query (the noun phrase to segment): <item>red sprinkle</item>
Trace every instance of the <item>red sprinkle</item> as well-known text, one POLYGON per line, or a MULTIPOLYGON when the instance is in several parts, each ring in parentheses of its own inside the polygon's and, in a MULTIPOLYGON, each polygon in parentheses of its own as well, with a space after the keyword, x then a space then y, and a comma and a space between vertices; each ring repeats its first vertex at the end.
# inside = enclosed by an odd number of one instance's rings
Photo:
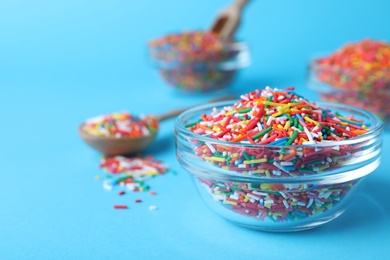
POLYGON ((125 193, 125 191, 121 191, 117 194, 120 195, 124 195, 125 193))
POLYGON ((135 202, 138 203, 142 202, 142 200, 140 199, 136 199, 135 202))
POLYGON ((114 208, 117 209, 127 209, 129 208, 125 205, 114 205, 114 208))

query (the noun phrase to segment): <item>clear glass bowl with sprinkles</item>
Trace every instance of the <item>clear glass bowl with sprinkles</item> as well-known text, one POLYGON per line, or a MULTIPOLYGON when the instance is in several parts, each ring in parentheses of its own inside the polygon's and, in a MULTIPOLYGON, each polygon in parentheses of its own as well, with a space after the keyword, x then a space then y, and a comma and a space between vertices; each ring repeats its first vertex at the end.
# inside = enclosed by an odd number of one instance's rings
POLYGON ((346 44, 338 50, 332 53, 317 54, 310 62, 308 70, 308 86, 317 92, 323 101, 332 102, 336 102, 351 105, 371 111, 380 117, 385 123, 389 121, 390 117, 390 44, 384 42, 365 39, 359 42, 346 44))
POLYGON ((202 199, 211 209, 224 218, 242 226, 258 230, 281 232, 306 230, 322 225, 337 217, 347 209, 362 187, 363 179, 377 168, 380 162, 383 126, 382 121, 373 113, 347 105, 321 102, 307 104, 305 100, 281 104, 268 99, 251 103, 255 106, 251 110, 258 110, 256 116, 247 108, 242 106, 240 111, 234 110, 238 101, 210 104, 188 110, 180 115, 175 121, 176 155, 182 167, 190 173, 202 199), (234 128, 239 131, 245 129, 242 136, 231 134, 234 128), (279 135, 276 131, 284 132, 285 136, 279 135), (241 123, 246 127, 236 127, 241 123))
POLYGON ((169 34, 163 37, 151 40, 148 45, 149 58, 153 66, 157 68, 164 81, 174 88, 187 92, 207 92, 227 88, 234 78, 238 70, 250 65, 250 58, 248 46, 243 42, 233 42, 221 40, 210 32, 194 31, 173 34, 169 34))

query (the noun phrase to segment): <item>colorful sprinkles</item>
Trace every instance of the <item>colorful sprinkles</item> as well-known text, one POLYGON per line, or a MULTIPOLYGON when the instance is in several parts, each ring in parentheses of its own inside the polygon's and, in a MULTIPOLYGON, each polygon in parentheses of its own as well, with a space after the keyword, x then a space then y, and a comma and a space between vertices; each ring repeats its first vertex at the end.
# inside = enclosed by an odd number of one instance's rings
POLYGON ((368 129, 366 124, 350 116, 344 116, 318 106, 293 92, 294 87, 282 90, 267 87, 262 90, 257 90, 241 96, 241 100, 232 106, 226 107, 220 110, 214 109, 211 114, 202 116, 199 121, 189 123, 186 127, 194 133, 215 139, 240 144, 257 144, 261 146, 255 146, 245 149, 238 145, 212 144, 212 140, 208 142, 193 140, 196 154, 205 160, 221 168, 253 175, 271 176, 278 176, 282 177, 316 173, 341 165, 360 147, 347 145, 337 145, 323 148, 313 147, 307 145, 345 140, 367 133, 368 129))
POLYGON ((230 173, 265 177, 269 179, 269 183, 254 183, 231 181, 222 181, 213 177, 197 176, 199 182, 208 192, 215 201, 232 211, 264 221, 295 221, 328 211, 342 200, 355 184, 357 180, 341 183, 321 185, 317 184, 281 183, 271 181, 275 179, 286 178, 292 179, 298 176, 320 174, 344 166, 357 152, 361 151, 360 145, 342 144, 341 141, 352 139, 369 132, 369 125, 351 116, 346 116, 322 107, 295 93, 293 87, 282 89, 265 88, 242 95, 240 100, 233 105, 214 109, 211 113, 202 115, 200 119, 194 122, 189 122, 185 127, 194 133, 210 139, 190 138, 195 153, 205 161, 230 173))
POLYGON ((103 181, 105 189, 112 190, 116 186, 123 186, 132 191, 147 191, 151 188, 144 183, 149 178, 164 174, 168 171, 168 167, 164 165, 159 161, 150 156, 144 157, 133 157, 116 156, 112 157, 102 157, 100 167, 107 172, 111 174, 103 181))
POLYGON ((157 132, 158 128, 158 122, 156 118, 152 116, 136 116, 131 114, 127 112, 120 112, 99 116, 86 120, 82 126, 82 130, 87 133, 92 135, 99 136, 103 136, 119 138, 126 137, 138 137, 153 134, 157 132))
POLYGON ((331 92, 324 91, 320 95, 323 100, 348 104, 372 111, 382 118, 390 117, 390 107, 389 103, 390 99, 390 44, 383 41, 376 41, 369 39, 365 39, 361 41, 347 44, 327 57, 316 59, 312 67, 315 78, 320 82, 325 83, 336 89, 331 92))
POLYGON ((211 195, 213 199, 225 207, 240 214, 253 217, 263 221, 268 221, 268 220, 280 222, 301 220, 314 215, 326 212, 341 201, 344 197, 356 183, 356 181, 352 181, 344 183, 331 185, 295 184, 287 184, 265 183, 254 185, 253 183, 212 181, 200 178, 198 179, 211 195))
MULTIPOLYGON (((135 192, 142 192, 149 191, 149 195, 156 195, 156 192, 150 189, 146 182, 149 178, 164 174, 168 171, 168 167, 164 165, 159 161, 150 156, 144 157, 139 156, 137 157, 132 157, 117 156, 113 157, 102 157, 101 159, 100 168, 109 173, 103 181, 103 189, 112 190, 115 186, 124 187, 128 190, 135 192)), ((114 209, 127 209, 127 205, 115 205, 114 209)), ((123 190, 117 193, 120 197, 127 193, 123 190)), ((138 198, 133 201, 136 203, 142 203, 141 199, 138 198)))
POLYGON ((235 69, 222 69, 221 66, 223 62, 227 61, 237 55, 238 51, 231 48, 231 42, 218 38, 218 36, 210 32, 204 31, 191 31, 167 35, 149 42, 149 47, 152 57, 159 68, 160 73, 167 83, 175 87, 185 91, 209 91, 219 89, 226 86, 232 79, 235 74, 235 69))

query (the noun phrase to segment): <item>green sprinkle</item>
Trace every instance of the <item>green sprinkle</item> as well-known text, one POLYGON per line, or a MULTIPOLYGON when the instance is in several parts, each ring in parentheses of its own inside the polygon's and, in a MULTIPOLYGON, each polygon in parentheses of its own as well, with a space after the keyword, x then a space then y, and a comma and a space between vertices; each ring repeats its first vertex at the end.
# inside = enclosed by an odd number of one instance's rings
POLYGON ((238 113, 241 114, 246 113, 251 111, 253 109, 250 107, 239 111, 238 113))
MULTIPOLYGON (((273 99, 273 97, 271 96, 266 100, 268 101, 272 101, 273 99)), ((265 109, 266 109, 270 106, 268 105, 269 104, 265 105, 265 109)))
POLYGON ((194 126, 198 123, 202 121, 203 120, 197 120, 197 121, 190 123, 186 125, 185 124, 185 128, 188 128, 194 126))
POLYGON ((298 120, 295 116, 294 121, 294 127, 297 128, 298 128, 298 120))
POLYGON ((298 133, 298 132, 296 129, 293 134, 289 140, 287 141, 285 145, 291 145, 296 138, 296 137, 298 133))
POLYGON ((257 134, 252 137, 252 140, 255 140, 264 135, 272 130, 272 127, 271 126, 266 129, 257 134))
POLYGON ((283 114, 286 115, 288 119, 290 122, 290 124, 294 124, 294 122, 292 118, 289 114, 283 114))
POLYGON ((321 164, 323 161, 321 158, 320 160, 316 160, 309 163, 307 163, 307 165, 312 166, 317 164, 321 164))
POLYGON ((249 155, 244 151, 243 153, 242 151, 242 153, 246 160, 250 160, 251 159, 249 155))

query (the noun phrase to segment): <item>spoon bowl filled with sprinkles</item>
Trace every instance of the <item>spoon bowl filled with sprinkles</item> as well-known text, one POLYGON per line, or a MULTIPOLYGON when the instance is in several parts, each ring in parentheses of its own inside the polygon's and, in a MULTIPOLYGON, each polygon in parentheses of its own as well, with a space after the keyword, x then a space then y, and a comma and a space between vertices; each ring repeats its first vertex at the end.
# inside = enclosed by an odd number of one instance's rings
POLYGON ((241 95, 240 100, 210 104, 188 110, 177 117, 175 124, 176 144, 176 155, 181 166, 189 172, 202 199, 211 209, 224 218, 234 223, 257 230, 281 232, 306 230, 322 225, 341 215, 351 204, 363 186, 364 179, 378 167, 381 157, 383 122, 373 113, 354 107, 341 104, 309 101, 295 92, 293 88, 279 89, 268 87, 241 95))
POLYGON ((79 126, 79 134, 86 144, 92 148, 106 155, 120 155, 134 153, 146 148, 154 139, 158 130, 159 122, 156 116, 135 116, 128 112, 119 112, 117 113, 107 114, 88 119, 79 126))

